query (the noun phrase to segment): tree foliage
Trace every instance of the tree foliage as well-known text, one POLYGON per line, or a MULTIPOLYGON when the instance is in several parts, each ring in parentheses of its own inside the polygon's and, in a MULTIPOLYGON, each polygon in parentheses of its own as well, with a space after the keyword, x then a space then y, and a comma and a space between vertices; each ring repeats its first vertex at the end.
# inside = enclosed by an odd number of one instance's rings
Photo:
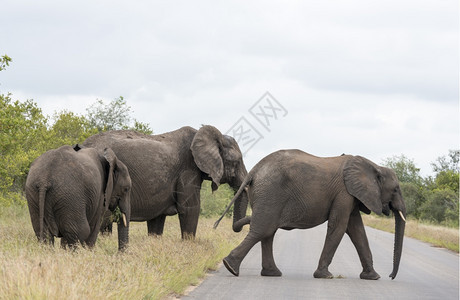
POLYGON ((152 131, 148 125, 132 119, 130 115, 131 111, 131 107, 127 105, 126 100, 121 96, 113 100, 106 105, 103 100, 98 99, 96 103, 87 108, 87 118, 90 126, 97 129, 99 132, 112 130, 131 129, 139 131, 148 134, 152 134, 152 131))
POLYGON ((444 156, 438 157, 435 162, 431 163, 434 172, 451 171, 455 172, 458 174, 460 171, 460 166, 459 162, 460 158, 460 150, 449 150, 449 151, 448 155, 444 156))
POLYGON ((63 145, 70 145, 78 143, 82 143, 85 139, 99 132, 96 128, 92 127, 86 117, 77 115, 72 112, 64 110, 59 113, 55 113, 54 118, 54 123, 50 129, 50 135, 49 139, 50 143, 50 148, 55 148, 59 147, 63 145))
POLYGON ((455 226, 459 226, 459 164, 460 150, 450 150, 447 155, 439 157, 431 164, 435 175, 424 178, 420 176, 419 169, 415 166, 414 162, 403 155, 387 158, 382 164, 393 169, 397 175, 400 182, 401 190, 406 204, 407 214, 414 218, 455 226))
POLYGON ((9 64, 12 60, 8 55, 4 55, 0 57, 0 71, 4 70, 8 65, 9 67, 9 64))
POLYGON ((388 158, 384 160, 383 165, 384 165, 394 170, 400 182, 408 183, 412 183, 418 185, 420 185, 422 181, 422 177, 420 175, 420 169, 416 167, 414 161, 408 158, 404 155, 397 155, 388 158))
POLYGON ((0 190, 11 189, 15 191, 21 190, 30 162, 42 153, 48 149, 43 141, 48 136, 47 127, 47 118, 43 115, 41 110, 31 99, 24 102, 16 101, 12 101, 11 94, 6 95, 0 95, 0 190))

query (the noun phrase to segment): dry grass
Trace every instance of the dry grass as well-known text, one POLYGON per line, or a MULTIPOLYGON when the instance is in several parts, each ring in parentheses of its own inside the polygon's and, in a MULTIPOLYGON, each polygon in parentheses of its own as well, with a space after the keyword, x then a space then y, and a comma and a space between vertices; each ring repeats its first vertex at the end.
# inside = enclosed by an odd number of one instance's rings
POLYGON ((164 235, 160 237, 147 237, 146 223, 132 223, 129 249, 124 253, 118 253, 116 232, 111 236, 105 237, 99 236, 96 247, 91 250, 80 248, 75 251, 66 251, 59 248, 58 243, 53 247, 39 244, 33 232, 27 212, 9 214, 3 210, 0 223, 0 299, 162 299, 183 293, 189 285, 197 284, 209 269, 215 269, 223 257, 241 241, 245 233, 236 234, 231 231, 231 220, 225 218, 217 230, 212 230, 213 219, 200 219, 197 237, 194 241, 180 239, 180 231, 177 218, 173 217, 167 218, 164 235))
MULTIPOLYGON (((451 228, 429 224, 425 224, 415 220, 407 220, 405 231, 405 236, 410 237, 433 244, 434 246, 446 248, 453 251, 459 252, 459 228, 451 228)), ((394 233, 394 219, 391 218, 377 217, 373 215, 363 215, 363 220, 366 225, 381 230, 394 233)))

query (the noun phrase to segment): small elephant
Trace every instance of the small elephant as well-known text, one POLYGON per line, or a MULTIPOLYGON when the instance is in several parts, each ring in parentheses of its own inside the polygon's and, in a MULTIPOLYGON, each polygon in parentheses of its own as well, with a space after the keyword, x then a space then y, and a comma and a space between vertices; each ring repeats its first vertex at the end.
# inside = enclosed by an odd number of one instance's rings
MULTIPOLYGON (((380 276, 373 268, 372 257, 360 212, 368 214, 372 211, 378 214, 389 215, 390 210, 394 212, 395 224, 394 263, 390 277, 394 279, 397 273, 402 252, 406 211, 397 177, 393 170, 379 166, 365 158, 358 156, 344 155, 336 157, 323 158, 314 156, 299 150, 280 150, 265 157, 250 171, 227 209, 228 210, 247 186, 253 216, 244 217, 234 221, 233 227, 235 231, 240 231, 243 226, 250 223, 250 229, 248 234, 240 245, 233 249, 223 261, 225 266, 233 275, 238 276, 241 262, 253 246, 261 240, 262 250, 262 276, 282 276, 281 271, 277 268, 273 256, 273 238, 278 228, 287 230, 312 228, 328 220, 327 234, 317 270, 313 273, 315 278, 334 278, 328 269, 337 248, 345 232, 348 234, 358 253, 363 269, 360 278, 377 280, 380 276)), ((220 219, 215 224, 216 228, 220 219)))
POLYGON ((111 149, 105 149, 103 156, 95 148, 82 148, 77 145, 75 147, 63 146, 57 149, 48 151, 40 156, 32 164, 26 182, 26 195, 33 228, 38 239, 54 244, 54 237, 61 237, 61 246, 73 248, 79 242, 90 247, 94 246, 100 227, 102 215, 109 209, 113 211, 118 206, 123 216, 123 224, 119 224, 118 238, 119 242, 119 250, 123 250, 127 245, 128 241, 130 213, 130 199, 131 179, 126 166, 119 160, 111 149))
MULTIPOLYGON (((125 130, 104 132, 90 137, 84 141, 83 145, 100 149, 110 147, 127 166, 132 179, 131 204, 132 208, 131 221, 141 222, 147 221, 148 235, 162 235, 166 216, 179 215, 182 238, 191 238, 195 237, 200 211, 200 191, 203 180, 212 180, 212 191, 217 189, 219 184, 228 183, 236 192, 247 174, 242 158, 242 154, 237 143, 232 137, 224 135, 216 128, 205 124, 199 130, 189 127, 183 127, 174 131, 157 135, 146 135, 135 131, 125 130)), ((242 206, 241 211, 246 211, 247 205, 247 195, 243 194, 238 204, 242 206)))

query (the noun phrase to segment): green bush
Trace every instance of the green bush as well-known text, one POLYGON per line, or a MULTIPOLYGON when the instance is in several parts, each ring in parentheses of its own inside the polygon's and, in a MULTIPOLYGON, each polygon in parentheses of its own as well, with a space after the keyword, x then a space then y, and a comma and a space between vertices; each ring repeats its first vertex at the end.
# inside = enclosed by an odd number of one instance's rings
MULTIPOLYGON (((233 189, 227 184, 220 185, 218 189, 212 194, 211 183, 210 181, 203 181, 203 182, 200 194, 201 200, 201 208, 200 215, 207 217, 213 217, 220 216, 224 212, 227 205, 229 204, 233 197, 234 193, 233 189)), ((232 216, 232 209, 227 214, 227 216, 232 216)))
POLYGON ((454 190, 443 188, 445 189, 436 189, 426 192, 425 199, 426 199, 420 209, 420 218, 425 220, 432 221, 439 224, 440 223, 447 225, 453 225, 458 227, 459 223, 459 206, 458 195, 454 190))
POLYGON ((419 218, 420 214, 419 209, 425 200, 423 192, 424 192, 424 188, 414 183, 408 182, 400 182, 400 186, 403 197, 405 201, 406 209, 406 213, 414 218, 419 218))
POLYGON ((384 165, 393 169, 397 175, 400 182, 401 189, 406 205, 407 215, 413 218, 445 225, 458 227, 459 223, 459 181, 460 165, 459 167, 460 154, 460 150, 449 150, 449 154, 438 158, 432 165, 435 175, 422 178, 419 173, 420 169, 416 167, 414 162, 403 155, 391 157, 383 161, 384 165))
POLYGON ((22 194, 23 193, 19 193, 11 192, 9 193, 0 193, 0 208, 18 207, 22 207, 27 206, 27 204, 26 200, 22 194))
POLYGON ((47 150, 46 142, 48 137, 47 124, 47 119, 42 113, 41 109, 33 101, 29 100, 23 102, 11 100, 11 94, 7 95, 0 95, 0 192, 10 191, 17 192, 21 191, 31 162, 42 153, 47 150))

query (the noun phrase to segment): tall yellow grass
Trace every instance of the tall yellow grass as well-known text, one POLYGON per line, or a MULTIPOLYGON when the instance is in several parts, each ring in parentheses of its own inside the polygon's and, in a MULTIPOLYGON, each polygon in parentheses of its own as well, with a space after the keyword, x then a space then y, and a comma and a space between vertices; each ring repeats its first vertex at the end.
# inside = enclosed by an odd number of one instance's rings
POLYGON ((148 237, 146 223, 131 223, 130 246, 126 252, 118 254, 116 230, 112 236, 99 236, 96 246, 92 249, 79 248, 75 251, 62 250, 57 242, 54 247, 38 243, 31 226, 27 212, 7 219, 3 211, 0 223, 0 299, 161 299, 183 293, 189 285, 197 284, 207 271, 216 268, 218 264, 241 240, 245 236, 244 232, 237 234, 232 232, 230 219, 225 218, 217 231, 212 229, 213 219, 200 219, 196 240, 181 240, 178 218, 168 217, 163 237, 148 237))

